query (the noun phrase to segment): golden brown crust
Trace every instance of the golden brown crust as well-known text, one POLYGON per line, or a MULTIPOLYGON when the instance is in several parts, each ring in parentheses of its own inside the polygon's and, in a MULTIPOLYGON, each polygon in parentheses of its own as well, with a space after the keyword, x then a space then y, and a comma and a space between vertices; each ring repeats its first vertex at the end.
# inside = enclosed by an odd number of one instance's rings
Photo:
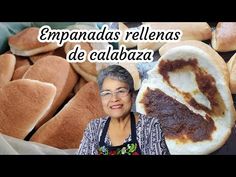
POLYGON ((16 62, 15 69, 16 69, 22 66, 30 66, 30 62, 29 62, 28 58, 25 57, 15 56, 16 58, 16 62))
POLYGON ((85 80, 89 82, 92 81, 96 82, 97 81, 97 77, 88 73, 81 68, 80 67, 78 63, 71 63, 72 66, 77 73, 82 76, 85 80))
POLYGON ((28 50, 37 48, 48 45, 50 43, 43 43, 39 42, 37 38, 39 33, 39 28, 33 27, 29 27, 31 28, 27 28, 18 33, 14 35, 9 37, 8 41, 10 46, 13 46, 19 50, 28 50))
POLYGON ((39 119, 43 116, 50 107, 53 101, 54 97, 56 93, 56 88, 51 84, 46 83, 33 80, 23 79, 10 82, 2 88, 0 88, 0 105, 1 109, 0 114, 0 129, 1 133, 18 138, 24 139, 33 128, 36 124, 39 119))
POLYGON ((16 60, 15 69, 17 69, 17 68, 22 66, 25 65, 30 65, 30 63, 28 59, 28 57, 24 57, 15 55, 10 51, 8 51, 3 54, 13 54, 15 56, 16 60))
MULTIPOLYGON (((97 76, 96 64, 94 63, 92 63, 87 60, 81 63, 76 63, 81 69, 90 75, 97 76)), ((80 48, 86 51, 86 52, 88 56, 88 53, 92 50, 93 50, 92 46, 88 43, 87 42, 83 42, 77 43, 67 42, 65 46, 65 52, 67 53, 75 47, 75 45, 80 45, 80 48)))
POLYGON ((44 57, 51 55, 53 55, 53 51, 49 51, 51 52, 42 53, 35 55, 29 57, 32 62, 35 63, 39 60, 43 58, 44 57))
POLYGON ((101 117, 105 115, 102 108, 102 104, 100 98, 97 84, 93 82, 89 82, 78 91, 77 93, 63 109, 55 116, 49 121, 40 128, 37 131, 31 138, 30 140, 63 149, 72 148, 78 148, 82 139, 83 133, 85 128, 89 121, 96 118, 101 117))
POLYGON ((66 58, 66 55, 64 51, 64 47, 59 47, 61 48, 57 48, 56 50, 43 53, 42 53, 35 55, 29 57, 32 62, 34 63, 41 59, 41 58, 51 55, 60 56, 58 57, 66 58))
POLYGON ((10 54, 2 54, 4 55, 0 55, 0 88, 2 87, 10 81, 13 75, 15 67, 16 59, 14 55, 10 54))
POLYGON ((24 65, 20 67, 19 67, 16 69, 15 70, 13 75, 12 80, 15 80, 22 79, 24 74, 25 74, 25 73, 30 67, 30 65, 24 65))
POLYGON ((30 56, 45 52, 51 51, 54 50, 59 47, 56 43, 52 43, 42 42, 38 41, 39 28, 33 27, 29 27, 31 28, 27 28, 16 34, 8 38, 8 42, 12 53, 17 55, 24 56, 30 56))
POLYGON ((82 77, 80 77, 79 81, 77 83, 74 88, 74 93, 77 93, 80 89, 81 88, 88 82, 82 77))
POLYGON ((68 62, 62 58, 57 56, 48 56, 44 57, 38 61, 24 74, 23 78, 37 80, 54 84, 56 86, 57 90, 55 98, 53 103, 50 109, 46 115, 37 123, 36 128, 37 128, 51 118, 56 111, 57 109, 63 102, 67 97, 72 90, 78 79, 77 75, 73 70, 68 62))

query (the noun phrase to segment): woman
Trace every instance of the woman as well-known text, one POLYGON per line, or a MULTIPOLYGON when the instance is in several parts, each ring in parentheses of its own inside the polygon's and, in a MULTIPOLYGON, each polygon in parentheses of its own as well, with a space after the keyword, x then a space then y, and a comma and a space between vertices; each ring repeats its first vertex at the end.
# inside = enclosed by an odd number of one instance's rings
POLYGON ((148 117, 140 114, 131 112, 132 104, 132 98, 134 90, 134 85, 133 78, 127 70, 118 65, 111 65, 100 72, 98 76, 98 82, 103 108, 105 112, 108 116, 93 120, 90 122, 85 130, 84 135, 79 150, 79 155, 90 155, 94 154, 105 155, 139 155, 143 154, 148 155, 165 154, 169 154, 169 152, 165 142, 164 136, 157 118, 148 117))

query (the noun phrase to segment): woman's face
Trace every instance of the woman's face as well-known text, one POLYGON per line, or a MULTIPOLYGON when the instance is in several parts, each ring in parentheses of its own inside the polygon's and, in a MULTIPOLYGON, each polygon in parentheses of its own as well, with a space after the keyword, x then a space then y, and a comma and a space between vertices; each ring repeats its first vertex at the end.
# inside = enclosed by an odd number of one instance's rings
POLYGON ((103 108, 106 114, 113 118, 121 118, 126 116, 130 113, 132 105, 132 102, 131 95, 128 89, 128 84, 125 83, 118 80, 113 79, 109 78, 106 78, 103 83, 101 93, 101 97, 103 108))

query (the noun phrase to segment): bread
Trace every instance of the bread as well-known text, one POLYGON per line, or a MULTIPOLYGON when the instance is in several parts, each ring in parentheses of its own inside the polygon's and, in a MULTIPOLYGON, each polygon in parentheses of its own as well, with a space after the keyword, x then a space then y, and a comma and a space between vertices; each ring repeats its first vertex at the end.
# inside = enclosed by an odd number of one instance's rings
POLYGON ((88 82, 82 77, 80 77, 79 81, 77 83, 74 88, 74 93, 77 93, 80 89, 81 88, 88 82))
MULTIPOLYGON (((77 73, 82 76, 85 80, 89 82, 92 81, 96 82, 97 80, 97 73, 98 75, 97 69, 97 65, 101 64, 99 63, 92 63, 86 60, 85 62, 79 63, 71 63, 71 64, 77 73)), ((85 43, 83 42, 79 43, 75 43, 67 42, 65 45, 65 52, 66 54, 75 47, 75 45, 79 44, 81 48, 81 49, 85 50, 87 54, 92 50, 103 50, 107 48, 108 47, 108 43, 104 42, 97 42, 85 43)))
POLYGON ((91 45, 89 44, 91 43, 85 42, 67 42, 65 45, 64 50, 66 54, 71 50, 77 45, 80 45, 80 48, 84 50, 88 53, 93 49, 91 45))
POLYGON ((16 60, 15 56, 11 54, 4 54, 0 55, 0 88, 2 87, 10 81, 13 75, 15 66, 16 60))
POLYGON ((59 56, 63 58, 66 58, 66 53, 65 55, 64 47, 60 47, 53 51, 42 53, 35 55, 29 57, 32 62, 34 63, 46 56, 52 55, 59 56))
POLYGON ((230 89, 232 94, 236 94, 236 64, 235 66, 236 62, 236 52, 230 59, 227 64, 228 69, 229 71, 230 79, 229 84, 230 82, 229 86, 230 84, 230 89))
POLYGON ((29 57, 32 63, 36 63, 36 62, 44 57, 51 55, 53 55, 53 52, 55 51, 52 51, 48 52, 42 53, 35 55, 29 57))
POLYGON ((235 34, 236 28, 236 22, 219 22, 216 27, 212 34, 212 40, 211 42, 212 46, 216 51, 223 52, 231 51, 236 50, 236 32, 235 34))
POLYGON ((219 66, 220 70, 219 72, 223 72, 222 73, 224 77, 224 78, 229 85, 229 72, 227 68, 227 66, 223 58, 213 49, 208 45, 203 42, 194 40, 185 40, 187 41, 182 41, 175 43, 168 43, 162 46, 159 50, 159 52, 161 56, 163 55, 171 49, 175 47, 182 46, 193 46, 199 48, 209 55, 209 59, 213 61, 212 62, 216 63, 217 66, 219 66))
MULTIPOLYGON (((211 39, 211 29, 209 25, 205 22, 191 22, 193 23, 187 22, 170 22, 168 23, 164 22, 146 22, 148 23, 144 23, 144 25, 148 25, 152 28, 150 29, 161 30, 181 30, 183 33, 181 40, 199 40, 201 41, 211 39)), ((156 42, 140 43, 139 41, 138 45, 138 49, 145 49, 145 48, 154 50, 154 51, 158 49, 163 45, 166 43, 162 42, 156 42)))
POLYGON ((62 149, 79 148, 83 135, 84 130, 90 120, 106 115, 103 111, 102 104, 100 98, 98 89, 98 85, 94 82, 89 82, 79 90, 75 96, 66 104, 62 110, 49 121, 37 130, 33 135, 30 140, 36 142, 45 144, 62 149))
POLYGON ((23 139, 28 135, 36 124, 41 118, 49 109, 51 105, 56 94, 56 87, 51 84, 33 80, 23 79, 19 79, 21 80, 12 81, 5 85, 4 87, 0 88, 0 105, 1 109, 0 114, 0 132, 4 134, 18 138, 23 139))
POLYGON ((60 57, 56 56, 48 56, 43 58, 38 61, 32 66, 27 71, 24 75, 23 78, 28 79, 32 79, 50 83, 54 84, 56 86, 57 90, 55 98, 51 107, 47 114, 37 123, 36 128, 38 128, 44 123, 49 120, 53 116, 57 109, 63 102, 73 89, 78 79, 77 75, 73 70, 68 62, 64 59, 60 57))
MULTIPOLYGON (((127 42, 123 41, 123 36, 122 34, 121 39, 119 42, 119 45, 125 45, 127 49, 128 48, 133 48, 137 46, 137 43, 136 43, 129 41, 127 42)), ((126 30, 130 29, 123 23, 121 22, 118 23, 119 27, 119 31, 120 29, 123 35, 124 34, 126 30)))
POLYGON ((16 59, 15 69, 16 69, 22 66, 26 65, 30 65, 30 63, 28 59, 28 57, 23 57, 16 55, 15 55, 9 50, 10 51, 8 51, 3 54, 13 54, 14 55, 16 59))
MULTIPOLYGON (((73 63, 80 66, 78 67, 82 69, 82 70, 90 75, 97 76, 96 65, 96 63, 92 63, 87 60, 81 63, 77 62, 79 63, 73 63)), ((81 49, 86 51, 87 55, 88 55, 88 54, 92 49, 93 51, 92 45, 91 47, 90 43, 84 42, 77 43, 67 42, 65 46, 65 52, 67 53, 71 50, 77 45, 79 44, 81 49)))
POLYGON ((16 69, 15 70, 13 76, 12 75, 12 80, 22 79, 24 74, 25 74, 25 73, 30 67, 30 65, 24 65, 20 67, 19 67, 16 69))
POLYGON ((31 28, 27 28, 16 34, 8 38, 8 42, 10 47, 11 52, 16 55, 23 56, 30 56, 35 55, 41 53, 48 52, 54 50, 59 47, 56 43, 39 42, 38 40, 39 28, 33 27, 29 27, 31 28))
POLYGON ((165 53, 158 61, 156 65, 152 70, 148 72, 148 79, 144 80, 137 96, 136 101, 136 111, 142 113, 159 118, 162 127, 165 135, 166 142, 171 154, 208 154, 213 152, 222 146, 229 137, 231 133, 231 129, 234 125, 236 116, 234 110, 232 97, 227 83, 221 71, 220 64, 214 62, 206 52, 196 47, 190 46, 180 46, 172 49, 165 53))
POLYGON ((118 65, 120 65, 129 71, 129 72, 133 78, 134 82, 134 89, 137 90, 140 88, 141 84, 141 79, 137 68, 135 63, 121 63, 118 65))
POLYGON ((71 64, 75 71, 81 75, 85 80, 89 82, 92 81, 96 82, 97 81, 97 77, 88 73, 81 68, 80 69, 80 65, 76 63, 71 63, 71 64))
POLYGON ((22 66, 30 66, 30 64, 29 60, 25 57, 17 56, 15 55, 16 60, 15 69, 16 69, 22 66))

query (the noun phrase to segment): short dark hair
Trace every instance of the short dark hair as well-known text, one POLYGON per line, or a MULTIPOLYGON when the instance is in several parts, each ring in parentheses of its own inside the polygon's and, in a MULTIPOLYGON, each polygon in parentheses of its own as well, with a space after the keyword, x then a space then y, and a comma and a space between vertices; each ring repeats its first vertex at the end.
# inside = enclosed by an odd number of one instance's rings
POLYGON ((99 89, 100 90, 102 89, 102 85, 104 81, 107 77, 117 80, 121 81, 128 84, 129 88, 129 90, 132 94, 134 91, 134 83, 133 78, 129 72, 128 70, 127 70, 123 67, 119 65, 111 65, 105 68, 100 71, 97 78, 99 89))

